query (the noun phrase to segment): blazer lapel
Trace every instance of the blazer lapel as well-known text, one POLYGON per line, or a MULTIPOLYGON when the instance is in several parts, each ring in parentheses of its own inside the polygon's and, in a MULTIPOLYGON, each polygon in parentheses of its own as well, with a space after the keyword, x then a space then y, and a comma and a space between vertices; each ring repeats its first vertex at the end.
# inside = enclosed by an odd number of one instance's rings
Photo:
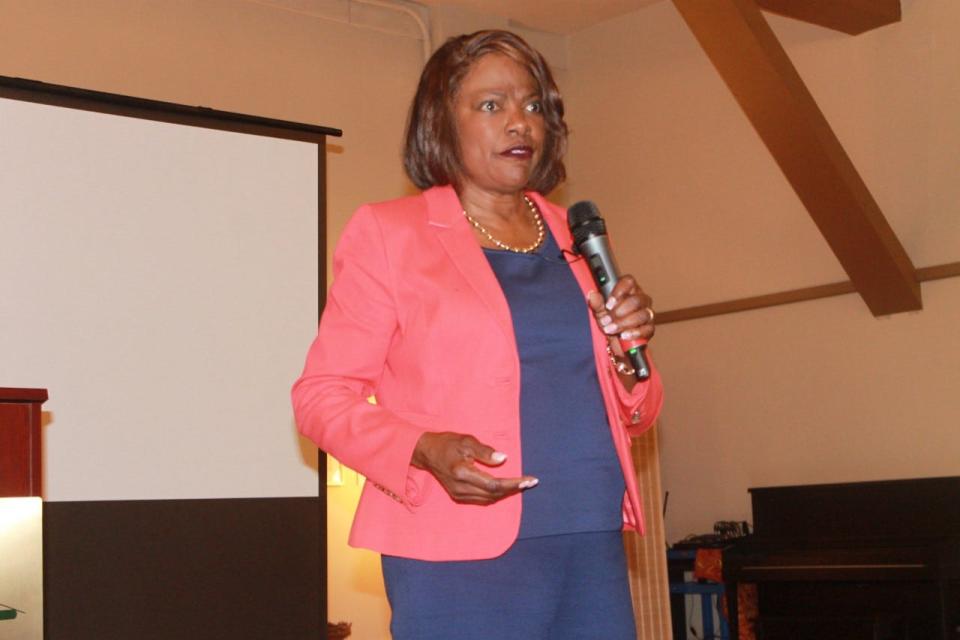
POLYGON ((450 186, 428 188, 423 194, 427 203, 427 223, 436 230, 436 236, 450 259, 495 316, 500 326, 511 341, 515 341, 513 326, 508 304, 497 279, 463 214, 463 209, 455 190, 450 186))

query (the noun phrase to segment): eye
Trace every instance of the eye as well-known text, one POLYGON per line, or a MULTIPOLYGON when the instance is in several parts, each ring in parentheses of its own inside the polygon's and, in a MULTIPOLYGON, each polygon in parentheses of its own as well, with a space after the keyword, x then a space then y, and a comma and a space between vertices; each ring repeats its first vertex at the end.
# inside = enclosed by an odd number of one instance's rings
POLYGON ((480 110, 487 112, 493 112, 498 110, 498 106, 496 102, 492 100, 485 100, 480 105, 480 110))
POLYGON ((535 101, 530 103, 526 106, 526 110, 531 113, 543 114, 543 107, 541 101, 535 101))

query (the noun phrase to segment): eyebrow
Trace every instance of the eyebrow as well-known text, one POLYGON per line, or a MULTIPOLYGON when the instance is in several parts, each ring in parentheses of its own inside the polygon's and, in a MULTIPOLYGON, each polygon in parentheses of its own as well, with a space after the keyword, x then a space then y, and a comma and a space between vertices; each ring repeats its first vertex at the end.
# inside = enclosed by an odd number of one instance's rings
MULTIPOLYGON (((508 92, 494 88, 489 88, 487 89, 479 89, 475 91, 475 95, 492 95, 500 97, 507 97, 508 92)), ((541 93, 537 91, 533 91, 523 96, 524 101, 531 98, 542 98, 541 93)))

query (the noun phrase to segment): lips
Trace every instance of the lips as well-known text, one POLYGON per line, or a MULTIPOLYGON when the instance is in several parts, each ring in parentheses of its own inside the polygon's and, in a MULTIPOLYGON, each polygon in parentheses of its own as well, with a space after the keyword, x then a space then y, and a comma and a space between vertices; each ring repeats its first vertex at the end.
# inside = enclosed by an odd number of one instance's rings
POLYGON ((524 159, 524 160, 532 158, 533 152, 533 148, 525 145, 518 145, 509 148, 499 154, 505 157, 519 159, 524 159))

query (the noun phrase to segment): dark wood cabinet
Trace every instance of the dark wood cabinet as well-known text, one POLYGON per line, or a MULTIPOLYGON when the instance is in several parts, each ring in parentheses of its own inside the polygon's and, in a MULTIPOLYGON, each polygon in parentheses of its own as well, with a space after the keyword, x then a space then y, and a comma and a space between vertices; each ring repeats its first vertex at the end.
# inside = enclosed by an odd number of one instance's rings
MULTIPOLYGON (((960 476, 775 487, 750 488, 755 534, 723 549, 723 571, 729 594, 734 594, 738 583, 758 583, 757 637, 767 640, 887 640, 960 640, 960 502, 960 476)), ((737 638, 738 618, 731 610, 731 637, 737 638)), ((737 598, 729 598, 733 611, 737 598)))
POLYGON ((48 398, 47 389, 0 388, 0 497, 8 497, 41 496, 42 489, 41 452, 41 406, 48 398))

